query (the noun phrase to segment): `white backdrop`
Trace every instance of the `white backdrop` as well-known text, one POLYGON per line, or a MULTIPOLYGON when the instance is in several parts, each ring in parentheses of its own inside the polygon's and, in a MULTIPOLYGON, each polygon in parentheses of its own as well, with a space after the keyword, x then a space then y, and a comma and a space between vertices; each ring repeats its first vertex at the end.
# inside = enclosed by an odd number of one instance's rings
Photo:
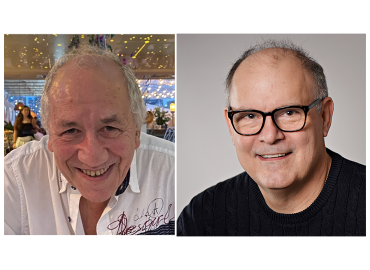
POLYGON ((190 201, 190 199, 207 188, 242 172, 243 168, 239 164, 223 115, 224 103, 224 82, 231 66, 248 47, 271 37, 278 38, 288 38, 308 51, 310 55, 321 64, 327 77, 329 95, 334 101, 334 112, 332 125, 328 135, 325 139, 326 146, 348 159, 365 164, 366 154, 366 123, 365 119, 366 107, 366 78, 365 35, 352 34, 348 35, 326 34, 275 35, 197 34, 177 34, 177 68, 176 72, 177 80, 177 128, 176 132, 177 152, 177 216, 190 201))

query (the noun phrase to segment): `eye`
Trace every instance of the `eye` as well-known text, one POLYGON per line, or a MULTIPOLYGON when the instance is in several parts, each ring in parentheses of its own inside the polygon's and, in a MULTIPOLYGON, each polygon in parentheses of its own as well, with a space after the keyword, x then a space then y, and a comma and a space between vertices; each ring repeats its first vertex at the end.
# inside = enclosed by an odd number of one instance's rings
POLYGON ((290 111, 286 111, 285 113, 287 116, 291 116, 295 114, 295 111, 291 110, 290 111))
POLYGON ((254 120, 259 116, 255 113, 251 112, 241 112, 236 115, 236 120, 239 121, 254 120))
POLYGON ((73 128, 68 130, 62 133, 66 134, 73 134, 77 132, 77 129, 73 128))
POLYGON ((109 126, 104 126, 101 130, 102 133, 100 133, 104 136, 109 137, 115 137, 121 134, 121 130, 115 127, 109 126))
POLYGON ((112 131, 117 130, 116 128, 109 126, 105 126, 107 127, 103 127, 108 131, 112 131))

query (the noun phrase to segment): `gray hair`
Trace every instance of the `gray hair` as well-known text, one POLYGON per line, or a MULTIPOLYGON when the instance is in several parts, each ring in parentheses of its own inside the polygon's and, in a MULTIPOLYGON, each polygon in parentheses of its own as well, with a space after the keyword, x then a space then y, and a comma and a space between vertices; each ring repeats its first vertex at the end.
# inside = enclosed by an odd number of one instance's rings
MULTIPOLYGON (((230 105, 230 92, 231 90, 233 77, 236 71, 239 66, 246 58, 259 51, 270 48, 278 48, 283 49, 283 52, 286 53, 290 52, 300 60, 302 65, 306 70, 310 72, 315 80, 315 84, 313 90, 315 99, 328 97, 328 90, 327 86, 326 79, 323 68, 311 57, 308 54, 303 48, 294 44, 289 40, 277 40, 269 39, 260 44, 251 47, 246 51, 242 55, 234 64, 230 70, 227 77, 225 84, 225 98, 226 106, 229 107, 230 105)), ((320 114, 321 108, 321 102, 316 107, 320 114)))
MULTIPOLYGON (((136 127, 139 130, 144 122, 146 115, 146 108, 143 101, 141 91, 136 81, 136 78, 130 67, 124 65, 122 61, 112 52, 91 46, 83 46, 78 49, 74 49, 69 53, 64 55, 57 61, 48 74, 46 78, 41 99, 41 120, 46 130, 49 130, 49 99, 48 94, 54 78, 58 70, 69 61, 81 56, 94 56, 95 62, 97 57, 103 57, 114 61, 124 76, 127 86, 131 110, 133 114, 136 127)), ((81 59, 80 63, 83 67, 85 61, 81 59)))

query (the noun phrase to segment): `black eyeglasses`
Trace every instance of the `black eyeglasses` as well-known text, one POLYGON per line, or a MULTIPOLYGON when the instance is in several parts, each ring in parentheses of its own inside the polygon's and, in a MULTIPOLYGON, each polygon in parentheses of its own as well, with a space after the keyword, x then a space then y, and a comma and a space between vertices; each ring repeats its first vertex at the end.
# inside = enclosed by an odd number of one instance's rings
POLYGON ((266 116, 271 116, 274 123, 276 127, 280 130, 284 132, 295 132, 303 129, 306 123, 307 115, 310 109, 316 106, 322 99, 321 98, 316 100, 308 106, 290 106, 279 108, 267 113, 261 111, 255 110, 246 110, 232 111, 231 107, 229 107, 228 116, 232 124, 235 131, 239 134, 245 136, 255 135, 261 132, 264 126, 266 116))

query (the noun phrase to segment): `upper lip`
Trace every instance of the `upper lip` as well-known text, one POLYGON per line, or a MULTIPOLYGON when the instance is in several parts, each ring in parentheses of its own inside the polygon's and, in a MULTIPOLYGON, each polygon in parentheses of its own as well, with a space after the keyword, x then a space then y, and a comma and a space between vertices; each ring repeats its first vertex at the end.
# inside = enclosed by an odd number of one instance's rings
POLYGON ((290 152, 281 152, 279 153, 268 153, 258 154, 256 155, 262 156, 266 156, 279 155, 283 154, 286 155, 292 153, 290 152))

